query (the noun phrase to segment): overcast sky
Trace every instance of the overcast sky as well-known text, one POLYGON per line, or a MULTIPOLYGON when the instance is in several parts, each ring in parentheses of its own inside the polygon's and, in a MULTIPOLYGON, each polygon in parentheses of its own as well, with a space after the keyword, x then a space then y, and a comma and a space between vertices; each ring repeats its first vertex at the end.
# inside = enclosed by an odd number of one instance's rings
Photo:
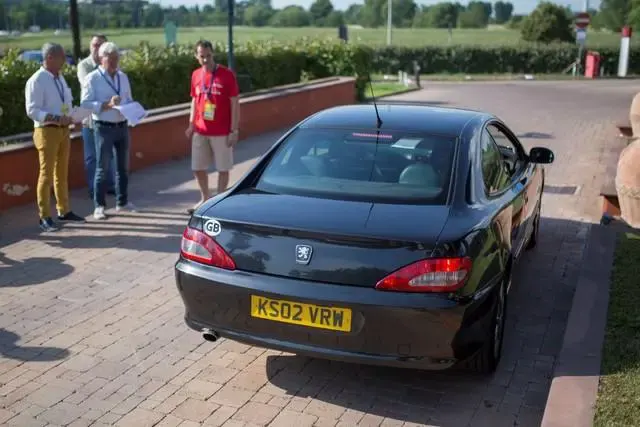
MULTIPOLYGON (((529 13, 536 5, 539 0, 512 0, 515 13, 529 13)), ((190 6, 198 4, 203 5, 208 3, 213 5, 213 1, 199 0, 156 0, 164 6, 178 6, 183 5, 190 6)), ((275 8, 281 8, 285 6, 296 4, 307 8, 311 4, 313 0, 272 0, 272 3, 275 8)), ((584 4, 584 0, 561 0, 556 3, 570 6, 573 10, 577 11, 582 10, 584 4)), ((345 10, 350 4, 357 3, 363 3, 363 0, 331 0, 336 9, 345 10)), ((589 0, 589 8, 598 8, 600 4, 600 0, 589 0)), ((431 4, 438 3, 438 0, 415 0, 419 4, 431 4)), ((468 0, 457 0, 462 4, 466 4, 468 0)))

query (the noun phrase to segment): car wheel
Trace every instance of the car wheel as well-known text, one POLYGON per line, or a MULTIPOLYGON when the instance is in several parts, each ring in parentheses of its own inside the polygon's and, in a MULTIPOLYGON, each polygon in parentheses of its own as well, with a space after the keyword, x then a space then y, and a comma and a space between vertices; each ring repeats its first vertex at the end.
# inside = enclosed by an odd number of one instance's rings
POLYGON ((487 332, 487 335, 483 346, 470 362, 469 367, 474 371, 481 374, 492 374, 496 369, 501 359, 504 339, 504 335, 507 306, 507 291, 510 279, 505 279, 502 282, 495 298, 495 302, 492 314, 491 326, 487 332))
POLYGON ((538 205, 537 211, 535 215, 534 220, 533 226, 529 240, 526 247, 526 250, 530 250, 536 247, 538 238, 541 209, 541 200, 540 198, 538 205))

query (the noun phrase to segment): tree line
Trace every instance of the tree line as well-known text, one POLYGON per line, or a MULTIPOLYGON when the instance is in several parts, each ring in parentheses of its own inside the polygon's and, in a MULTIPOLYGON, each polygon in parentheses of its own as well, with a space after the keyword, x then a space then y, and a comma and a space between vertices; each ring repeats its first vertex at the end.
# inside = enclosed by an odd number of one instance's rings
MULTIPOLYGON (((81 27, 93 29, 116 28, 158 28, 169 20, 181 27, 227 25, 227 0, 216 0, 202 7, 163 7, 156 3, 140 0, 104 1, 94 0, 80 3, 79 7, 81 27)), ((372 28, 385 26, 387 21, 387 0, 364 0, 364 4, 353 4, 343 11, 336 10, 330 0, 315 0, 308 9, 295 5, 277 9, 273 7, 270 0, 243 0, 235 2, 235 24, 256 27, 268 26, 283 27, 336 27, 342 24, 355 25, 372 28)), ((418 5, 415 0, 392 0, 392 21, 395 28, 483 28, 490 24, 504 24, 517 28, 525 16, 513 14, 513 4, 508 1, 486 2, 473 0, 464 6, 456 2, 443 2, 432 5, 418 5)), ((0 0, 0 29, 24 31, 33 25, 44 29, 63 29, 68 27, 68 2, 57 0, 0 0)), ((623 25, 640 26, 640 0, 602 0, 600 10, 592 10, 592 29, 605 28, 618 32, 623 25)), ((573 12, 567 8, 567 14, 571 16, 573 12)))
MULTIPOLYGON (((330 0, 315 0, 308 9, 295 5, 277 9, 273 7, 270 0, 242 0, 235 3, 235 24, 257 27, 267 26, 284 27, 336 27, 341 24, 358 25, 369 28, 385 26, 387 21, 387 0, 365 0, 363 4, 353 4, 344 11, 336 10, 330 0)), ((180 27, 227 25, 228 0, 214 0, 210 5, 189 7, 162 7, 158 4, 137 0, 118 2, 79 3, 80 22, 83 28, 160 28, 168 19, 180 27)), ((413 0, 393 0, 392 19, 394 27, 469 28, 482 28, 491 23, 505 24, 513 17, 513 3, 498 1, 494 3, 473 1, 466 6, 451 1, 428 6, 420 6, 413 0)), ((63 29, 68 27, 68 6, 66 2, 46 0, 0 0, 0 29, 24 31, 34 25, 44 29, 63 29)))

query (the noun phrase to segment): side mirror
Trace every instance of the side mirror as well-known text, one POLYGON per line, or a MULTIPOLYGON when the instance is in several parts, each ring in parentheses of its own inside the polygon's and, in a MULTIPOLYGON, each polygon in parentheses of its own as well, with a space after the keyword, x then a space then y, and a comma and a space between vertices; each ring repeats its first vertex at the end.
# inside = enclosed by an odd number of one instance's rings
POLYGON ((546 148, 542 147, 534 147, 530 150, 529 157, 529 161, 533 163, 544 164, 549 164, 553 163, 554 159, 554 153, 550 150, 546 148))

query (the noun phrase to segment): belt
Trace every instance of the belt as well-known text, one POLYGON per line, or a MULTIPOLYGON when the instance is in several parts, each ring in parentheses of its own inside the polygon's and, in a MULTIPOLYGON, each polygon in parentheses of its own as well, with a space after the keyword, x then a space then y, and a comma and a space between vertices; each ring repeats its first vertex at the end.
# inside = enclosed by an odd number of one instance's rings
POLYGON ((127 121, 113 122, 94 120, 93 123, 101 126, 108 127, 126 127, 127 125, 127 121))
POLYGON ((49 124, 44 124, 39 127, 43 128, 68 128, 68 126, 66 126, 55 124, 47 123, 49 124))

